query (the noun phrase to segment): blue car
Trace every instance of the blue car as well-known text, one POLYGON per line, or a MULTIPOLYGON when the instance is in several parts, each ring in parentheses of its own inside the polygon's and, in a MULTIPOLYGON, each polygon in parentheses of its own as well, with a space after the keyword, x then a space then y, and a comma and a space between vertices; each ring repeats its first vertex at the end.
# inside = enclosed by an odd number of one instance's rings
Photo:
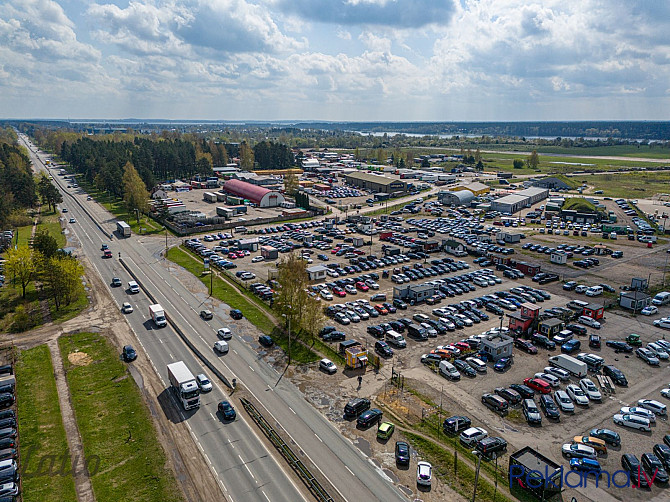
POLYGON ((494 370, 497 371, 501 372, 511 367, 512 362, 511 358, 502 358, 495 362, 494 366, 494 370))
POLYGON ((576 339, 572 339, 564 343, 561 347, 561 351, 568 354, 572 353, 580 349, 581 343, 580 341, 576 339))
POLYGON ((570 460, 570 466, 571 470, 575 470, 590 473, 594 473, 598 478, 601 473, 601 467, 598 461, 593 459, 587 458, 574 458, 570 460))
POLYGON ((232 406, 229 402, 224 400, 218 403, 218 410, 221 414, 225 420, 230 421, 234 420, 236 417, 236 412, 232 406))

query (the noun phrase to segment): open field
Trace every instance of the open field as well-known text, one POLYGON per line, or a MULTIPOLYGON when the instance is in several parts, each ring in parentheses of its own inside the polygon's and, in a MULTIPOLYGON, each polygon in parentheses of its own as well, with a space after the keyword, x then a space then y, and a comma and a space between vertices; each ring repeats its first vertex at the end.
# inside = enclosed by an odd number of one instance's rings
POLYGON ((49 350, 45 344, 31 349, 22 351, 19 356, 16 370, 17 382, 17 411, 19 423, 22 468, 23 502, 47 502, 55 500, 67 502, 76 500, 74 482, 71 472, 71 457, 62 420, 52 363, 49 350), (47 472, 50 465, 53 472, 47 472))
POLYGON ((72 403, 87 458, 97 456, 100 460, 98 469, 91 473, 91 479, 97 502, 125 501, 162 502, 182 500, 179 491, 174 488, 176 482, 166 464, 166 457, 157 440, 151 418, 134 381, 113 347, 101 335, 94 333, 79 333, 61 337, 59 343, 72 398, 72 403))
POLYGON ((139 225, 135 214, 131 215, 126 209, 124 201, 106 192, 100 190, 94 185, 89 183, 81 176, 77 176, 79 186, 96 201, 104 207, 117 218, 124 221, 130 225, 133 233, 140 234, 140 227, 147 230, 141 233, 149 234, 147 235, 163 232, 163 227, 155 222, 150 218, 145 216, 141 216, 139 225))
POLYGON ((596 189, 603 190, 603 195, 612 197, 631 198, 650 198, 657 194, 670 192, 670 172, 643 171, 639 172, 608 174, 595 174, 581 175, 575 178, 585 181, 591 186, 596 189))

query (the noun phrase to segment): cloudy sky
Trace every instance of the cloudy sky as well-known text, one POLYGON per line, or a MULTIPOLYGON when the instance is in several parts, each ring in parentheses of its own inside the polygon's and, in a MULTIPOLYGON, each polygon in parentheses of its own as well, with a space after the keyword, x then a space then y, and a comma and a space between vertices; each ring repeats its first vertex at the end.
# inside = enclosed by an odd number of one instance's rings
POLYGON ((669 119, 670 115, 670 2, 663 0, 130 0, 0 0, 0 118, 163 118, 167 119, 412 121, 495 120, 669 119))

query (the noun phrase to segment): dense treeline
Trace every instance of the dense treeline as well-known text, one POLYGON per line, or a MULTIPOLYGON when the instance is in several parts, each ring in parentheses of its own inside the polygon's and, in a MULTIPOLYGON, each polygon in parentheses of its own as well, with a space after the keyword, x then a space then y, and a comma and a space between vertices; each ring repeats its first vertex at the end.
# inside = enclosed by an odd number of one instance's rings
POLYGON ((260 169, 286 169, 292 167, 295 161, 293 154, 289 146, 271 141, 263 141, 256 144, 253 148, 255 161, 260 169))
POLYGON ((0 131, 0 185, 2 189, 0 196, 0 229, 8 224, 12 214, 32 206, 37 202, 36 187, 32 173, 30 160, 24 149, 18 145, 18 139, 13 129, 7 128, 0 131))

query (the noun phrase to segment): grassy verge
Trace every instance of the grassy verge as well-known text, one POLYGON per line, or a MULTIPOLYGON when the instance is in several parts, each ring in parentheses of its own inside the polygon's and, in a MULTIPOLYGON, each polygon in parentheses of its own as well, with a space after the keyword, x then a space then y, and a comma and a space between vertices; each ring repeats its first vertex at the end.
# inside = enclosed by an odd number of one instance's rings
MULTIPOLYGON (((273 339, 284 351, 288 353, 288 337, 279 329, 268 315, 265 304, 258 304, 262 301, 249 293, 243 288, 239 286, 240 293, 226 281, 215 275, 211 281, 213 296, 234 308, 241 310, 249 321, 265 334, 270 335, 273 339)), ((168 259, 184 268, 200 279, 209 289, 210 285, 210 274, 202 276, 203 265, 193 259, 202 260, 183 248, 169 248, 168 259)), ((291 349, 292 359, 300 363, 306 363, 318 360, 318 355, 299 343, 292 343, 291 349)))
MULTIPOLYGON (((469 497, 473 494, 475 473, 470 466, 459 459, 455 462, 453 453, 429 440, 414 434, 405 432, 404 434, 412 445, 433 465, 434 474, 463 496, 469 497)), ((480 476, 477 488, 476 501, 494 501, 495 486, 480 476)), ((495 501, 504 502, 512 500, 498 490, 495 494, 495 501)), ((499 484, 506 485, 506 479, 499 477, 499 484)))
MULTIPOLYGON (((21 442, 23 502, 77 501, 74 480, 71 474, 71 458, 62 419, 49 349, 45 344, 20 352, 16 369, 17 385, 17 409, 21 442), (49 473, 46 468, 52 465, 54 469, 49 473)), ((81 463, 74 468, 83 468, 81 463)))
POLYGON ((140 234, 140 227, 146 229, 145 235, 155 234, 164 231, 162 226, 146 216, 141 216, 139 225, 135 215, 128 212, 126 208, 123 200, 112 195, 107 192, 99 190, 95 185, 88 182, 81 176, 78 176, 78 183, 95 201, 99 203, 120 220, 124 221, 130 225, 132 232, 140 234))
POLYGON ((138 388, 115 350, 101 335, 93 333, 80 333, 59 338, 59 347, 63 358, 74 411, 83 442, 85 456, 89 459, 99 458, 99 467, 95 469, 95 462, 90 462, 92 484, 97 502, 135 501, 152 502, 177 501, 182 500, 171 472, 167 469, 165 455, 159 444, 149 413, 143 402, 138 388), (89 364, 75 365, 68 359, 68 355, 75 352, 83 352, 90 357, 89 364))

